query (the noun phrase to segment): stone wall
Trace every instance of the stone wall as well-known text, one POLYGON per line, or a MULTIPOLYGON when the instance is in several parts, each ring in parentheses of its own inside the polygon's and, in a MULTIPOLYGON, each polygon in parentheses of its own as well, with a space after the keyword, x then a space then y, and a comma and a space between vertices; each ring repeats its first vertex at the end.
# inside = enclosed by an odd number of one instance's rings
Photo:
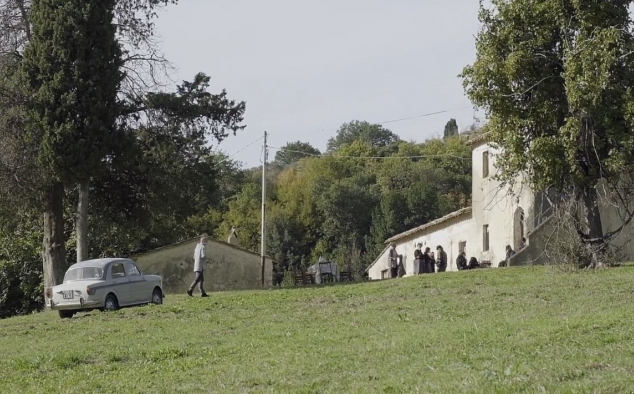
POLYGON ((509 259, 508 265, 511 266, 543 265, 548 263, 547 257, 544 249, 548 246, 550 240, 557 237, 555 229, 551 220, 547 220, 532 231, 527 237, 527 244, 525 248, 516 252, 514 256, 509 259))
MULTIPOLYGON (((207 246, 207 263, 205 271, 205 291, 255 289, 261 288, 261 259, 259 255, 230 244, 224 242, 209 240, 207 246)), ((147 253, 132 257, 144 274, 154 274, 162 276, 166 293, 184 293, 194 279, 193 266, 194 262, 193 258, 194 250, 199 238, 154 250, 147 253)), ((265 287, 270 287, 272 283, 272 260, 267 257, 265 265, 265 287)))

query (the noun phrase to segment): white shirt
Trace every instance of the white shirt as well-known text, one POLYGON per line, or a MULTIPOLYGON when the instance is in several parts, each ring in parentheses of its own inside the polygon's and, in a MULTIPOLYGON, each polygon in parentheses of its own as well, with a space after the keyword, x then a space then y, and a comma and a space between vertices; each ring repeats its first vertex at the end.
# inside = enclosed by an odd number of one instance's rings
POLYGON ((196 246, 194 254, 194 272, 200 271, 200 272, 204 271, 205 266, 205 262, 206 254, 205 256, 206 247, 204 244, 200 243, 199 242, 196 246))

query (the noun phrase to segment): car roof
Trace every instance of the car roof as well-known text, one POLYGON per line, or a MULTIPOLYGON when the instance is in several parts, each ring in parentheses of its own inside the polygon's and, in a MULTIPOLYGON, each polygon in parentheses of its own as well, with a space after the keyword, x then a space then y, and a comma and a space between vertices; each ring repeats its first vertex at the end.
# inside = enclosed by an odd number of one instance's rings
POLYGON ((121 261, 122 262, 127 261, 131 261, 130 259, 120 258, 103 258, 97 259, 88 260, 73 264, 69 268, 69 269, 85 267, 97 267, 104 268, 113 262, 121 261))

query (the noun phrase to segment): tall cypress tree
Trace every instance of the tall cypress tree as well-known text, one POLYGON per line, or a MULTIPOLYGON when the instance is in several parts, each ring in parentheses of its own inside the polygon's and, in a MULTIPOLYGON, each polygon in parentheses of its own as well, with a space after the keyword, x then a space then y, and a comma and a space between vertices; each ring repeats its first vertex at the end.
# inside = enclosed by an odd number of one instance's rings
POLYGON ((444 135, 443 133, 444 138, 447 138, 459 134, 458 130, 458 126, 456 120, 453 118, 446 123, 444 130, 444 135))
MULTIPOLYGON (((117 0, 33 0, 30 18, 32 26, 31 40, 25 51, 22 66, 23 75, 27 84, 32 90, 32 105, 29 109, 32 119, 31 137, 40 141, 39 161, 50 179, 46 190, 44 228, 44 284, 47 288, 62 281, 65 262, 63 226, 63 197, 65 185, 80 184, 80 195, 78 233, 82 230, 85 242, 88 184, 92 174, 99 170, 115 146, 114 127, 118 115, 117 94, 121 80, 122 51, 116 38, 116 27, 113 23, 113 11, 117 0)), ((81 247, 85 256, 86 242, 81 247)))

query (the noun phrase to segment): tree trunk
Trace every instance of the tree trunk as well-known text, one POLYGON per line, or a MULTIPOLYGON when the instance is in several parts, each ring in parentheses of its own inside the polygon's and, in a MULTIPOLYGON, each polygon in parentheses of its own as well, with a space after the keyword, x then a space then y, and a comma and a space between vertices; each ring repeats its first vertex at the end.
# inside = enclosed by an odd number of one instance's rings
POLYGON ((89 181, 87 180, 79 183, 79 198, 77 210, 76 227, 76 246, 77 262, 88 260, 88 215, 89 193, 89 181))
POLYGON ((586 229, 589 240, 588 244, 591 250, 592 259, 588 266, 590 268, 598 268, 604 265, 601 256, 603 249, 603 231, 599 206, 598 194, 596 188, 587 188, 583 193, 583 199, 586 224, 586 229))
POLYGON ((66 265, 65 258, 65 246, 63 210, 64 185, 60 182, 56 182, 51 185, 47 191, 45 203, 44 224, 43 249, 43 262, 44 288, 46 294, 46 289, 58 284, 62 283, 65 272, 66 265))

